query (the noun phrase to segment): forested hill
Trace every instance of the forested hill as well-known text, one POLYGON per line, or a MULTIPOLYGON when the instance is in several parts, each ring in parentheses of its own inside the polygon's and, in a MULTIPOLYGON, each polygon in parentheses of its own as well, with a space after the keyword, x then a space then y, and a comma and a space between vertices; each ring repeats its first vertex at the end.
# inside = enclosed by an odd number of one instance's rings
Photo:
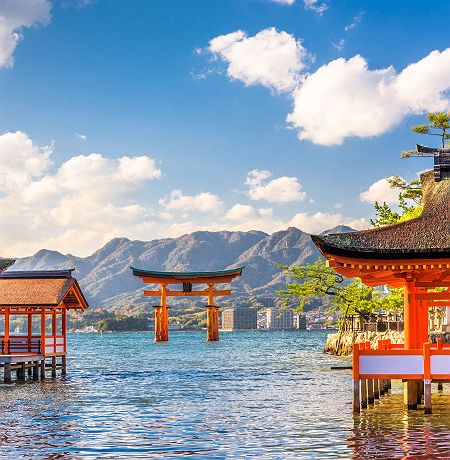
MULTIPOLYGON (((275 291, 283 286, 283 276, 275 264, 279 263, 287 265, 311 262, 317 259, 319 255, 308 234, 292 227, 269 235, 261 231, 233 232, 228 231, 214 232, 200 231, 174 238, 149 241, 134 241, 124 238, 115 238, 88 257, 82 258, 43 249, 32 256, 17 260, 10 270, 54 269, 75 268, 74 275, 78 280, 92 307, 101 307, 129 314, 141 312, 148 308, 149 299, 142 296, 142 282, 131 275, 130 265, 141 268, 168 271, 217 270, 246 265, 242 277, 233 282, 234 295, 230 298, 222 298, 221 305, 231 305, 239 303, 269 305, 276 299, 275 291)), ((353 231, 350 227, 340 226, 326 232, 336 233, 353 231)), ((176 299, 189 305, 195 302, 201 303, 202 299, 176 299)))

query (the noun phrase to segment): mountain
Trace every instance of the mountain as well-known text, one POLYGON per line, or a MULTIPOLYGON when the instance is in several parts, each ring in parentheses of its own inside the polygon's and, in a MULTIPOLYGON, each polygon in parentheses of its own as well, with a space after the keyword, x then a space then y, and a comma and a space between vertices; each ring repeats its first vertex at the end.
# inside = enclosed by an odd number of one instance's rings
MULTIPOLYGON (((217 232, 199 231, 176 238, 171 238, 149 241, 132 241, 126 238, 115 238, 88 257, 83 258, 43 249, 32 256, 19 259, 9 270, 55 269, 74 268, 76 276, 91 306, 104 308, 125 313, 136 313, 148 309, 149 299, 144 297, 142 293, 143 283, 131 275, 130 265, 141 268, 168 271, 217 270, 245 265, 242 277, 233 282, 233 297, 218 299, 222 305, 232 305, 257 302, 262 305, 271 305, 277 300, 276 290, 282 288, 286 280, 275 263, 288 265, 312 262, 318 258, 319 254, 308 234, 294 227, 268 235, 260 231, 236 232, 225 231, 217 232)), ((195 304, 202 305, 204 298, 171 299, 171 303, 175 308, 195 304)), ((338 226, 328 232, 333 233, 353 231, 350 227, 338 226)))

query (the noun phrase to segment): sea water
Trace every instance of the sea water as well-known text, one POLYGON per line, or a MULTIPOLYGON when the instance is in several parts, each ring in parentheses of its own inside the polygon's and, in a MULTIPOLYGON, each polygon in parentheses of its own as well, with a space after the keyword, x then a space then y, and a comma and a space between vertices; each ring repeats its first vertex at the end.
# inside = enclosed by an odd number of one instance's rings
POLYGON ((351 373, 347 370, 331 370, 331 366, 349 366, 351 359, 330 356, 322 352, 327 334, 310 332, 268 333, 248 332, 222 333, 219 343, 206 343, 204 333, 173 332, 167 344, 154 344, 151 333, 74 334, 68 336, 68 377, 0 386, 0 458, 67 459, 102 458, 122 459, 161 458, 225 458, 236 459, 257 457, 261 459, 324 458, 386 459, 391 458, 450 458, 450 394, 433 391, 433 415, 425 416, 422 411, 406 411, 402 404, 401 383, 394 385, 392 393, 358 416, 352 417, 351 373))

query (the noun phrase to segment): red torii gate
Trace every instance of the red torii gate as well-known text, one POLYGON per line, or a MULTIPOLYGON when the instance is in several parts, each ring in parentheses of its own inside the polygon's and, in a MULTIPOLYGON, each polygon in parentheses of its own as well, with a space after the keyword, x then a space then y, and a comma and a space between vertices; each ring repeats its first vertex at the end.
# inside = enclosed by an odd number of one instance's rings
POLYGON ((219 307, 215 305, 214 297, 219 296, 231 295, 231 289, 216 289, 215 285, 219 284, 230 283, 235 277, 240 276, 244 267, 243 266, 226 270, 210 272, 167 272, 146 270, 130 267, 134 276, 142 279, 145 284, 160 284, 159 290, 144 290, 144 295, 148 296, 161 297, 160 305, 154 306, 155 314, 155 342, 162 342, 168 341, 168 314, 167 297, 194 296, 207 296, 209 302, 206 306, 207 314, 207 341, 219 341, 219 307), (192 288, 194 284, 207 284, 207 289, 195 290, 192 288), (172 284, 182 285, 182 290, 172 290, 167 287, 172 284))

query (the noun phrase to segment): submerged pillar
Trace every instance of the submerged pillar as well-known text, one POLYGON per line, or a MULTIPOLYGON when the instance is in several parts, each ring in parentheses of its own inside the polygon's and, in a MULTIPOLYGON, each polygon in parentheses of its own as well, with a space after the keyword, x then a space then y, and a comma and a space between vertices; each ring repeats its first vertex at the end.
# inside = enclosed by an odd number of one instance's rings
POLYGON ((155 333, 154 338, 155 342, 168 342, 168 307, 159 305, 154 307, 155 316, 154 314, 155 322, 155 333))
POLYGON ((207 341, 219 341, 219 307, 214 305, 206 305, 207 315, 207 341))
POLYGON ((208 305, 206 306, 207 312, 207 341, 219 341, 219 318, 218 307, 214 303, 214 287, 212 284, 208 284, 208 305))

